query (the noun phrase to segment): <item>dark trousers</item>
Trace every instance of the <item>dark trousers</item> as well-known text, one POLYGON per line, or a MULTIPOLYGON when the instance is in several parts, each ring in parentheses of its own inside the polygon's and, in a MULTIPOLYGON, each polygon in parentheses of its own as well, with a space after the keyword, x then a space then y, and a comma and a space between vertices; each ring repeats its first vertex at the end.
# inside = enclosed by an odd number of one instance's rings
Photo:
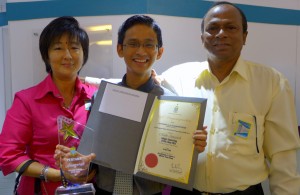
MULTIPOLYGON (((110 192, 108 192, 99 188, 96 186, 95 185, 96 193, 94 194, 99 195, 112 195, 112 193, 110 192)), ((154 195, 162 195, 162 192, 158 193, 154 195)))
MULTIPOLYGON (((224 194, 225 195, 264 195, 264 193, 261 184, 259 184, 251 186, 243 191, 236 191, 229 193, 225 193, 224 194)), ((195 189, 193 189, 193 191, 186 190, 174 187, 172 187, 170 195, 202 195, 202 193, 195 189)), ((220 193, 210 193, 213 195, 215 195, 222 194, 224 193, 220 193)))

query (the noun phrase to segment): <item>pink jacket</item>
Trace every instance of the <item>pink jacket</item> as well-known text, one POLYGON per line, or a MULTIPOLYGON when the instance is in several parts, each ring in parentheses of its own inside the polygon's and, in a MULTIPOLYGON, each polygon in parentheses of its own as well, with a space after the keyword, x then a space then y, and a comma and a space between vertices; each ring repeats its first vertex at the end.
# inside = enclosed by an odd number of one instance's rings
MULTIPOLYGON (((60 114, 85 125, 89 114, 89 104, 94 93, 98 89, 88 85, 82 84, 78 78, 76 81, 76 92, 72 104, 69 109, 63 108, 63 99, 49 74, 42 82, 35 86, 18 92, 16 94, 11 108, 8 110, 0 137, 0 167, 4 175, 14 172, 18 165, 29 159, 33 159, 45 165, 48 165, 53 168, 57 168, 53 157, 56 145, 58 144, 58 135, 57 118, 60 114)), ((18 189, 19 194, 33 194, 34 184, 34 178, 23 176, 18 189)), ((48 194, 54 194, 56 188, 62 184, 59 182, 42 182, 42 190, 46 189, 48 194)), ((82 134, 83 129, 79 129, 79 134, 82 134)))

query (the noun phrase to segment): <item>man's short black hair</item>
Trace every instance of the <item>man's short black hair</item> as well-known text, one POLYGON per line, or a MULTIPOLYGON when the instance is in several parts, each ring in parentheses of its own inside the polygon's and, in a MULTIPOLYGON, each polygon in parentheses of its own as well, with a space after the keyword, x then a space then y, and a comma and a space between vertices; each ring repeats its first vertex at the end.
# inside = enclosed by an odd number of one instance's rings
POLYGON ((150 17, 145 15, 134 15, 126 20, 120 27, 118 33, 118 44, 120 44, 122 45, 124 40, 126 31, 130 28, 136 25, 140 24, 148 26, 152 28, 156 34, 157 35, 158 47, 159 48, 163 46, 161 29, 160 28, 156 21, 150 17))
POLYGON ((242 21, 243 33, 247 32, 248 27, 247 23, 247 19, 246 16, 242 10, 234 4, 226 1, 218 1, 220 2, 215 2, 211 7, 206 13, 203 18, 202 22, 201 23, 201 32, 204 33, 204 21, 207 16, 207 13, 213 8, 220 5, 230 5, 237 9, 239 12, 242 18, 242 21))

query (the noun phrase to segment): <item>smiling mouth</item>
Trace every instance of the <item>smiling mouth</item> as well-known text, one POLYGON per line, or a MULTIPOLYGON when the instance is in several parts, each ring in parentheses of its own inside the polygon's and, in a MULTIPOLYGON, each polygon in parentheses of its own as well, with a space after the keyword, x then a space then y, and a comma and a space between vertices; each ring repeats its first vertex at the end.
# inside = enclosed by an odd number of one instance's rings
POLYGON ((64 66, 73 66, 75 64, 70 64, 72 63, 68 64, 61 64, 64 66))
POLYGON ((142 59, 144 60, 137 59, 132 60, 139 63, 145 63, 149 61, 148 59, 142 59))

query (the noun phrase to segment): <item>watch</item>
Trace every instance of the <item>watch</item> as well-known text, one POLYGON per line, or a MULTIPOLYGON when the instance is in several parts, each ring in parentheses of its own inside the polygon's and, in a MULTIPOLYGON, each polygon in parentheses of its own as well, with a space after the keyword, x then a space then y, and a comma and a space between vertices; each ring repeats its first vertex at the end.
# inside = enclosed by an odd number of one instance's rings
POLYGON ((45 167, 43 168, 39 177, 41 180, 47 182, 48 181, 47 178, 47 174, 49 167, 50 166, 45 165, 47 166, 43 166, 45 167))

